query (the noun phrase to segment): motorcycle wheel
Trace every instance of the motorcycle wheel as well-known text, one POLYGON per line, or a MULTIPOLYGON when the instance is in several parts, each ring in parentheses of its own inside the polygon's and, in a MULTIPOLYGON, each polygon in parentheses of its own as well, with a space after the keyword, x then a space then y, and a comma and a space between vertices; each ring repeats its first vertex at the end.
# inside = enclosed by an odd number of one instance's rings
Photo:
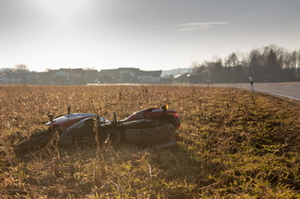
POLYGON ((29 140, 24 141, 19 144, 14 146, 14 151, 17 156, 20 157, 24 156, 29 153, 32 152, 36 151, 47 146, 47 144, 51 141, 52 137, 52 132, 47 130, 48 131, 38 132, 40 133, 39 136, 34 137, 29 139, 29 140))

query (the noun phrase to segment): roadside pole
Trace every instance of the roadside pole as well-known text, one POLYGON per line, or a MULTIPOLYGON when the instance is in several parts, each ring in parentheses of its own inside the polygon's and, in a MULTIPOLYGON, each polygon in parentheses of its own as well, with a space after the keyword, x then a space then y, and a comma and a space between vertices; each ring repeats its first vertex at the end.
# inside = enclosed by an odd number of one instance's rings
POLYGON ((252 92, 254 92, 254 88, 253 81, 252 77, 249 77, 250 82, 251 86, 252 92))

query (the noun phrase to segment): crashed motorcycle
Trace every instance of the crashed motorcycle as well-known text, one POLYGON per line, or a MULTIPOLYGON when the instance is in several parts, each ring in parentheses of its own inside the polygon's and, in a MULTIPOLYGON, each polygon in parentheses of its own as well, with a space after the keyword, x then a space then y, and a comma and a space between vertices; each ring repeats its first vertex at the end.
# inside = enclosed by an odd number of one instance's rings
POLYGON ((176 145, 178 140, 181 140, 175 130, 180 128, 180 117, 175 110, 169 109, 167 105, 165 105, 160 108, 151 108, 140 110, 121 120, 116 120, 116 115, 114 112, 114 119, 111 121, 96 114, 90 113, 70 113, 70 107, 68 107, 68 114, 54 118, 52 114, 49 115, 49 122, 45 124, 48 128, 47 130, 38 132, 31 135, 30 139, 15 145, 14 150, 17 156, 21 157, 25 155, 46 147, 55 140, 57 145, 61 147, 88 146, 94 145, 98 143, 103 143, 108 141, 111 143, 130 143, 139 146, 145 147, 149 146, 156 148, 170 147, 176 145))

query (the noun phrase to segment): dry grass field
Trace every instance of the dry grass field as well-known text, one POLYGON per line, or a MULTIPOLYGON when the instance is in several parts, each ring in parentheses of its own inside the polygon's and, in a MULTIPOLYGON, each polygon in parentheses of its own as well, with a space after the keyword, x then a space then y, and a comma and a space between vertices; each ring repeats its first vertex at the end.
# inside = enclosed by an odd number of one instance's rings
POLYGON ((296 102, 262 94, 230 88, 217 88, 202 86, 68 86, 2 86, 0 92, 0 197, 7 198, 300 198, 300 106, 296 102), (170 109, 174 109, 181 115, 182 125, 178 131, 183 139, 175 148, 160 150, 140 149, 131 145, 112 146, 101 144, 99 156, 95 146, 77 148, 73 151, 66 149, 53 150, 45 149, 35 153, 31 159, 24 161, 16 159, 12 146, 28 138, 30 134, 45 129, 44 125, 48 120, 47 114, 52 113, 56 116, 67 113, 67 107, 71 106, 71 112, 87 112, 96 113, 112 121, 114 111, 120 120, 138 110, 151 107, 158 107, 168 103, 170 109))

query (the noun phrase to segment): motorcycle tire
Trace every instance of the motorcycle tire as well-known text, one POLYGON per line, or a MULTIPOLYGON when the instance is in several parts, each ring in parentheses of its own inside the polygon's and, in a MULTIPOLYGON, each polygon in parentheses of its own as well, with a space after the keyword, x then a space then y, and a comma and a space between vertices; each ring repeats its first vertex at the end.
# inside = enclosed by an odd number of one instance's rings
POLYGON ((38 136, 31 138, 30 139, 20 143, 20 144, 14 146, 14 150, 15 154, 19 157, 21 157, 31 152, 37 151, 38 150, 47 146, 47 145, 51 140, 53 136, 51 131, 44 131, 38 136))
POLYGON ((165 124, 161 124, 147 128, 127 128, 124 133, 125 135, 125 140, 130 143, 138 145, 146 145, 150 144, 163 142, 169 140, 173 138, 175 134, 175 129, 173 125, 169 123, 163 123, 165 124))

